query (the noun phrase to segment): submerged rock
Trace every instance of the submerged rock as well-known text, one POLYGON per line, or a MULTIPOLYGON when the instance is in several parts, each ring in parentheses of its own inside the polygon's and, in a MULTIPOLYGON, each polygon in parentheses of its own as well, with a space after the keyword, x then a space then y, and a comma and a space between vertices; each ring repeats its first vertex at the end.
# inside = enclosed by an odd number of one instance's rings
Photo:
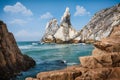
POLYGON ((44 35, 42 39, 42 42, 50 43, 54 42, 52 43, 68 43, 79 42, 79 38, 76 38, 78 34, 78 32, 74 29, 72 27, 70 19, 70 12, 68 6, 65 11, 63 16, 62 16, 60 25, 59 26, 56 19, 54 19, 50 20, 47 24, 46 27, 47 27, 44 35))
POLYGON ((19 71, 25 71, 27 70, 35 65, 35 61, 30 57, 26 55, 23 55, 19 49, 12 33, 8 32, 6 24, 1 21, 0 22, 0 80, 3 80, 10 79, 10 78, 15 76, 19 73, 21 72, 19 71))

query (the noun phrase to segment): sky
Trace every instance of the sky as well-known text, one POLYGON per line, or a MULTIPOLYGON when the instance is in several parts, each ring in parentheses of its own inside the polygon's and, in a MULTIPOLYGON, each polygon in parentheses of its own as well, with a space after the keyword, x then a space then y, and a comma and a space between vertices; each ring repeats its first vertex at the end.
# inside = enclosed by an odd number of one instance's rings
POLYGON ((16 40, 19 41, 40 41, 45 31, 46 24, 50 19, 55 18, 59 21, 57 22, 60 23, 60 20, 67 6, 68 7, 69 7, 71 15, 71 22, 73 27, 77 30, 79 30, 85 26, 90 20, 95 13, 103 9, 111 7, 119 3, 120 3, 120 0, 0 0, 0 20, 4 21, 7 24, 8 30, 14 34, 16 40))

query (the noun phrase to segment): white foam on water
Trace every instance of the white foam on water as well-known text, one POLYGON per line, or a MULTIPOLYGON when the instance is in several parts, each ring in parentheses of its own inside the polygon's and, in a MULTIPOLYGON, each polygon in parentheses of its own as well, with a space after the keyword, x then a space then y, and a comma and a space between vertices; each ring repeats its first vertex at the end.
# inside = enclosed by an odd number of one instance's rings
POLYGON ((22 46, 19 46, 19 49, 28 49, 32 48, 32 45, 26 45, 22 46))
POLYGON ((34 46, 38 45, 38 43, 32 43, 33 47, 34 46))
POLYGON ((67 63, 68 66, 76 65, 78 63, 67 63))

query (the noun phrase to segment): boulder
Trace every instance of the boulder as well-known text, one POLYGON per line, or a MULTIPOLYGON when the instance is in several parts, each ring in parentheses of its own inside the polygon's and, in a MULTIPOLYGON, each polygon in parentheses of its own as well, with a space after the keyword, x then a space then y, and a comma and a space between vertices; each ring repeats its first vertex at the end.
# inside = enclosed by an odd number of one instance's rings
POLYGON ((16 76, 18 74, 22 71, 26 71, 27 70, 35 65, 35 61, 30 57, 26 55, 23 55, 18 47, 14 37, 12 33, 8 32, 8 30, 6 24, 4 22, 0 21, 0 80, 4 80, 9 79, 12 77, 16 76))

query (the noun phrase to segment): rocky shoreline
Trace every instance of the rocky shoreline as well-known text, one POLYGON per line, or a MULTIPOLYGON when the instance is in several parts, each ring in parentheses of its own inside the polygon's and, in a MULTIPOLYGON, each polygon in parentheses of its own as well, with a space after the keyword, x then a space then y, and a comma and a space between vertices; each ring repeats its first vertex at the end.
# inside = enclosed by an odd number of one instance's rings
POLYGON ((35 79, 30 77, 25 79, 28 80, 119 80, 120 78, 120 48, 120 25, 116 25, 118 26, 114 27, 113 33, 110 36, 110 37, 102 39, 101 41, 94 43, 95 49, 93 51, 91 56, 80 57, 80 60, 81 64, 76 66, 72 66, 62 70, 51 71, 47 72, 42 72, 37 74, 35 79))
MULTIPOLYGON (((103 10, 102 10, 94 15, 90 22, 79 32, 75 33, 74 36, 76 36, 71 38, 67 35, 65 35, 60 38, 53 36, 59 33, 63 34, 62 31, 63 33, 65 29, 63 28, 66 28, 66 34, 68 34, 70 33, 69 29, 71 28, 70 25, 70 15, 69 10, 66 10, 61 20, 62 20, 62 22, 59 29, 59 27, 58 25, 56 29, 53 29, 55 27, 54 25, 54 21, 50 23, 46 30, 47 30, 44 36, 42 41, 45 42, 49 43, 53 42, 58 43, 57 41, 53 41, 58 39, 59 43, 75 43, 73 42, 69 42, 75 39, 76 37, 80 37, 77 39, 80 39, 76 42, 93 42, 95 48, 93 51, 91 56, 89 56, 79 57, 81 64, 79 65, 68 67, 62 70, 58 70, 45 72, 38 73, 35 78, 29 77, 25 79, 28 80, 119 80, 120 78, 120 4, 117 5, 103 10), (50 33, 50 30, 55 30, 54 33, 50 33), (51 23, 52 25, 53 28, 51 28, 51 23), (69 24, 69 26, 65 26, 69 24), (64 26, 64 27, 62 26, 63 24, 64 26), (59 32, 56 32, 57 31, 59 32), (79 36, 78 35, 79 33, 79 36), (98 42, 95 42, 96 41, 98 42)), ((55 24, 57 25, 56 22, 55 24)))
POLYGON ((0 80, 9 80, 13 77, 14 77, 20 73, 21 71, 25 71, 29 69, 35 65, 35 61, 30 57, 26 55, 23 55, 18 47, 13 35, 13 34, 8 31, 6 24, 2 21, 0 21, 0 80))

